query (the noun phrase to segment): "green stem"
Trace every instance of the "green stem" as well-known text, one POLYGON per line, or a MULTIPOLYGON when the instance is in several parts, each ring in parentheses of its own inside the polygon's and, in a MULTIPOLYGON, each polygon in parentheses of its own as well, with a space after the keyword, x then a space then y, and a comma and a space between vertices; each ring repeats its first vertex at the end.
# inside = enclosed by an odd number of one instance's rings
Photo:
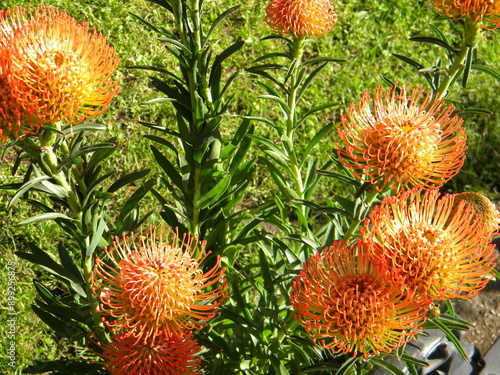
POLYGON ((452 64, 447 73, 447 77, 442 80, 437 90, 434 94, 433 102, 441 100, 445 96, 450 85, 455 80, 457 75, 461 70, 463 68, 465 59, 466 59, 467 53, 470 47, 464 45, 459 53, 455 58, 452 64))
POLYGON ((192 211, 193 209, 191 224, 191 233, 194 237, 198 236, 200 232, 199 228, 200 214, 200 210, 196 207, 201 197, 201 166, 197 164, 194 171, 194 177, 193 175, 194 183, 193 204, 192 211))
MULTIPOLYGON (((300 71, 303 53, 304 41, 303 37, 293 38, 293 59, 291 65, 289 92, 287 98, 287 104, 289 108, 289 113, 286 119, 286 127, 284 137, 284 141, 290 162, 290 169, 292 173, 292 177, 295 187, 295 191, 300 200, 305 199, 304 192, 304 184, 301 171, 299 165, 300 165, 294 147, 294 134, 296 127, 297 96, 299 85, 299 79, 298 75, 300 71)), ((308 231, 308 226, 299 219, 299 235, 308 231)), ((302 216, 307 221, 308 211, 307 207, 301 204, 299 208, 302 216)))
POLYGON ((448 70, 446 78, 442 80, 438 88, 433 97, 433 102, 440 100, 445 97, 451 83, 454 82, 464 65, 468 53, 470 49, 476 48, 481 39, 481 26, 480 22, 473 23, 471 19, 466 19, 464 25, 464 44, 459 53, 455 57, 452 64, 448 70))

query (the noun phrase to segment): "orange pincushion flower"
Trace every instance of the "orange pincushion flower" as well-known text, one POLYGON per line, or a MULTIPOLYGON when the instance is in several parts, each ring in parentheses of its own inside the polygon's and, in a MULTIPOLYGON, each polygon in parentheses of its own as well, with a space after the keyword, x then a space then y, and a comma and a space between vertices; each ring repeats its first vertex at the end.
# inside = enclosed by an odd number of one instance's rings
POLYGON ((500 25, 500 1, 496 0, 433 0, 432 2, 438 12, 456 20, 465 18, 470 19, 473 23, 480 22, 482 28, 490 30, 497 29, 500 25), (485 26, 485 22, 493 25, 491 26, 485 26))
POLYGON ((358 179, 376 184, 380 190, 392 184, 399 184, 404 187, 427 188, 438 187, 448 181, 459 171, 465 159, 466 141, 465 129, 461 126, 463 121, 456 116, 452 117, 453 106, 445 106, 443 101, 431 103, 430 92, 424 97, 425 88, 408 88, 404 86, 399 89, 394 88, 383 94, 381 86, 377 88, 373 101, 373 109, 370 105, 370 92, 364 92, 358 104, 351 103, 348 114, 341 117, 342 123, 337 132, 345 145, 338 153, 342 163, 349 167, 358 179))
POLYGON ((421 190, 413 189, 396 196, 386 198, 370 213, 368 229, 364 235, 372 245, 370 255, 372 259, 387 263, 394 273, 399 275, 409 290, 425 296, 434 301, 455 298, 471 298, 488 283, 488 275, 495 266, 494 262, 496 258, 493 245, 490 245, 491 233, 479 217, 475 214, 473 209, 462 201, 453 209, 454 198, 451 194, 440 197, 438 190, 427 190, 421 196, 421 190))
POLYGON ((114 49, 106 43, 106 38, 96 33, 90 32, 88 23, 79 23, 67 14, 55 8, 50 8, 40 5, 36 9, 27 11, 19 6, 0 14, 0 32, 2 37, 8 36, 2 43, 0 65, 3 108, 2 114, 3 122, 7 122, 9 126, 1 125, 8 131, 18 132, 19 124, 24 125, 23 112, 36 119, 35 123, 49 123, 63 120, 76 124, 87 118, 95 116, 105 111, 111 100, 119 92, 118 81, 111 79, 118 67, 119 60, 114 49), (18 107, 22 108, 21 115, 17 113, 18 107))
POLYGON ((11 11, 0 10, 0 141, 6 140, 10 134, 18 138, 23 138, 28 134, 36 134, 40 128, 41 124, 30 114, 30 110, 25 110, 18 102, 12 91, 9 81, 9 77, 12 77, 12 71, 10 55, 11 51, 11 43, 16 31, 27 21, 26 10, 20 7, 16 7, 11 11))
POLYGON ((137 343, 137 339, 132 335, 128 334, 124 335, 113 335, 111 343, 105 344, 93 340, 95 344, 101 348, 104 352, 97 354, 106 360, 103 367, 113 375, 136 375, 140 374, 157 375, 191 375, 198 374, 198 370, 200 366, 201 358, 195 354, 200 353, 200 348, 193 336, 192 331, 180 336, 169 336, 160 331, 157 338, 154 342, 147 341, 137 343))
POLYGON ((266 23, 270 26, 272 30, 286 36, 303 37, 317 37, 329 32, 335 25, 337 20, 337 16, 333 9, 333 7, 329 0, 272 0, 266 8, 266 23))
POLYGON ((97 257, 91 277, 92 289, 101 301, 98 312, 108 317, 104 322, 116 331, 134 331, 137 338, 144 341, 153 340, 160 330, 169 335, 175 335, 186 330, 201 328, 210 319, 214 317, 225 296, 225 283, 215 288, 214 284, 220 281, 225 270, 220 268, 220 257, 216 261, 214 267, 205 273, 199 268, 205 257, 205 242, 202 243, 199 253, 195 256, 199 242, 186 234, 181 241, 177 234, 162 228, 151 227, 150 231, 145 232, 134 238, 123 236, 123 240, 115 239, 114 246, 104 249, 111 260, 108 263, 97 257))
POLYGON ((498 231, 498 227, 500 223, 500 213, 495 206, 488 198, 481 194, 473 192, 462 192, 464 193, 455 194, 454 197, 455 198, 454 202, 453 209, 457 208, 460 201, 465 201, 469 205, 473 207, 475 213, 480 215, 480 216, 483 221, 487 226, 490 232, 494 234, 498 231))
POLYGON ((428 305, 426 301, 415 299, 413 295, 403 291, 397 278, 388 279, 382 264, 373 263, 368 260, 367 244, 361 241, 348 245, 342 241, 336 241, 331 248, 325 248, 323 255, 318 253, 310 259, 292 285, 291 301, 297 313, 297 318, 317 345, 338 352, 357 354, 362 353, 366 359, 371 355, 380 355, 380 351, 388 353, 408 342, 419 332, 424 321, 428 305))

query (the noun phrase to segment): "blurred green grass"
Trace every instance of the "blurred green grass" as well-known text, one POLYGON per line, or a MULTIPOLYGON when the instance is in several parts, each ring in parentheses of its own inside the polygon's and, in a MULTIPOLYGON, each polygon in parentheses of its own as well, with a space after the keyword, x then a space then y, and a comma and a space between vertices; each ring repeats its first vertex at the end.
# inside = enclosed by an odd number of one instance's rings
MULTIPOLYGON (((341 64, 331 64, 310 89, 303 107, 330 101, 339 105, 309 120, 298 133, 299 141, 305 143, 328 122, 337 122, 351 101, 357 101, 361 93, 382 84, 380 73, 397 82, 425 86, 425 81, 413 70, 391 55, 395 53, 412 57, 430 67, 445 53, 430 45, 413 43, 407 40, 415 36, 434 36, 428 24, 435 21, 436 15, 428 1, 395 2, 390 0, 353 0, 335 2, 339 23, 331 33, 313 41, 307 47, 306 54, 327 56, 348 60, 341 64)), ((79 20, 90 22, 116 48, 122 60, 119 73, 122 77, 122 90, 106 113, 92 121, 104 123, 109 130, 95 137, 116 137, 120 147, 109 168, 116 168, 116 179, 123 173, 153 167, 153 177, 161 174, 151 162, 149 142, 142 137, 151 131, 138 124, 138 120, 175 127, 173 113, 168 104, 144 105, 146 101, 158 96, 150 87, 146 72, 127 68, 132 65, 145 64, 175 69, 174 62, 157 38, 129 14, 134 13, 153 23, 168 27, 172 25, 171 20, 159 7, 142 0, 109 0, 105 2, 97 0, 46 0, 45 5, 59 7, 79 20)), ((16 258, 12 251, 22 250, 30 240, 47 251, 54 252, 58 241, 63 239, 55 226, 49 224, 21 227, 15 225, 35 212, 23 203, 7 208, 11 192, 1 191, 0 196, 0 265, 5 271, 7 262, 15 261, 18 291, 17 362, 19 370, 32 363, 33 359, 44 360, 73 355, 63 341, 52 336, 47 327, 39 321, 29 308, 34 296, 31 280, 35 278, 44 280, 43 272, 16 258)), ((457 177, 444 188, 449 191, 473 190, 487 192, 495 198, 500 186, 498 149, 500 145, 499 118, 500 99, 498 93, 499 83, 488 76, 474 72, 467 90, 454 85, 449 97, 460 100, 467 106, 486 108, 494 113, 490 116, 468 116, 465 121, 469 136, 469 147, 466 165, 457 177)), ((214 49, 221 50, 237 40, 247 41, 242 50, 231 58, 225 67, 229 73, 237 69, 243 72, 231 89, 237 94, 223 125, 223 135, 229 137, 238 121, 234 115, 245 114, 251 109, 256 116, 268 116, 279 111, 257 97, 262 94, 255 84, 255 78, 244 72, 257 57, 270 52, 283 50, 283 45, 271 40, 260 41, 271 32, 264 23, 266 2, 248 1, 241 4, 241 8, 222 23, 214 38, 214 49)), ((498 46, 498 33, 492 32, 486 35, 487 41, 480 46, 478 61, 494 69, 499 69, 498 46)), ((258 201, 273 188, 265 171, 259 169, 248 193, 252 200, 258 201)), ((206 20, 213 20, 221 11, 239 3, 231 0, 206 1, 206 20)), ((23 168, 14 176, 9 175, 13 155, 11 151, 0 164, 0 179, 3 184, 21 180, 23 168)), ((325 159, 332 152, 335 136, 331 136, 320 143, 315 153, 325 159)), ((337 193, 343 186, 327 184, 319 186, 319 197, 337 193)), ((436 24, 447 33, 460 32, 459 28, 446 21, 436 24)), ((27 5, 28 1, 3 1, 4 6, 27 5)), ((6 289, 8 279, 6 271, 0 273, 0 284, 6 289)), ((0 339, 0 351, 6 354, 8 341, 0 339)), ((9 373, 12 369, 3 361, 0 367, 1 373, 9 373)), ((269 130, 258 124, 258 132, 269 135, 269 130)), ((2 313, 0 325, 6 327, 6 316, 2 313)), ((147 204, 154 208, 154 202, 151 198, 147 204)), ((34 7, 41 1, 31 0, 34 7)))

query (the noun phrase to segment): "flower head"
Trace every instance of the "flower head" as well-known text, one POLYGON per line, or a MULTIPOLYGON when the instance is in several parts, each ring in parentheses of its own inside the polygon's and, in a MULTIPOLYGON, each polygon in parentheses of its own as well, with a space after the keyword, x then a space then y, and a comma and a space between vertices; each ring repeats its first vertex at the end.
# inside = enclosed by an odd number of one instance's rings
POLYGON ((30 113, 30 109, 25 110, 18 102, 12 91, 11 84, 8 79, 12 76, 12 63, 10 58, 11 50, 11 42, 17 30, 20 29, 27 20, 26 10, 21 7, 16 7, 11 10, 0 10, 0 141, 7 139, 11 134, 17 138, 23 138, 28 134, 36 134, 41 126, 40 122, 30 113))
POLYGON ((488 228, 490 232, 494 233, 494 234, 498 231, 498 227, 500 223, 500 213, 495 206, 488 198, 481 194, 473 192, 462 192, 464 193, 454 194, 454 202, 452 212, 458 208, 460 202, 463 201, 474 209, 474 214, 479 214, 482 220, 488 228))
POLYGON ((337 16, 333 9, 333 7, 329 0, 271 0, 266 9, 266 23, 270 26, 272 30, 286 36, 291 35, 295 37, 317 37, 329 32, 335 25, 337 20, 337 16))
POLYGON ((105 359, 104 368, 113 375, 135 375, 139 374, 160 375, 191 375, 198 374, 198 370, 200 366, 201 358, 195 354, 201 351, 194 338, 192 332, 177 336, 169 336, 160 331, 157 338, 154 342, 149 341, 137 343, 135 336, 129 334, 112 336, 112 341, 106 344, 99 342, 94 339, 92 340, 103 351, 97 355, 105 359))
MULTIPOLYGON (((11 132, 16 136, 27 121, 36 124, 51 123, 63 120, 72 123, 78 123, 87 118, 95 116, 105 111, 111 100, 119 91, 118 82, 112 78, 118 67, 119 61, 115 49, 107 44, 106 38, 90 30, 88 23, 79 23, 67 14, 57 9, 40 5, 34 9, 25 10, 19 6, 0 13, 0 36, 3 40, 0 44, 2 55, 0 62, 0 103, 0 126, 4 133, 11 132)), ((31 127, 28 123, 28 133, 32 132, 31 127)))
POLYGON ((370 214, 368 227, 365 237, 371 245, 370 258, 383 262, 387 262, 393 273, 402 278, 407 288, 432 300, 445 300, 453 298, 471 298, 489 282, 487 277, 494 267, 495 255, 493 247, 490 243, 491 235, 488 228, 474 212, 473 208, 462 202, 453 209, 454 198, 451 194, 440 197, 438 190, 427 190, 421 196, 421 190, 413 189, 396 196, 386 198, 370 214))
POLYGON ((149 231, 143 232, 135 238, 124 236, 122 241, 117 237, 113 245, 105 250, 110 262, 97 258, 91 277, 92 289, 101 301, 99 312, 107 317, 104 322, 110 327, 119 331, 134 331, 137 338, 146 341, 154 338, 161 329, 168 335, 175 335, 186 330, 201 328, 207 320, 214 317, 225 296, 225 284, 215 286, 221 279, 225 269, 220 269, 220 259, 216 258, 216 264, 208 271, 204 273, 200 266, 205 256, 205 243, 202 243, 199 253, 195 256, 199 242, 186 234, 182 239, 168 229, 152 227, 149 231))
POLYGON ((407 342, 418 333, 425 319, 428 303, 422 300, 415 299, 413 295, 402 291, 401 285, 397 279, 388 279, 382 263, 369 262, 366 243, 360 241, 349 245, 341 241, 333 243, 332 247, 325 249, 323 254, 318 253, 310 259, 292 285, 291 301, 297 313, 297 318, 317 345, 339 352, 356 354, 361 352, 366 359, 371 355, 380 355, 380 351, 388 353, 407 342))
POLYGON ((398 89, 394 88, 383 94, 381 86, 376 89, 372 108, 370 92, 364 92, 358 104, 351 103, 348 114, 341 117, 342 123, 337 132, 345 145, 338 153, 342 163, 349 167, 358 179, 376 184, 380 190, 392 184, 399 184, 403 187, 427 188, 438 187, 448 181, 459 171, 465 159, 466 137, 464 129, 461 125, 463 121, 456 116, 451 117, 453 106, 446 107, 443 101, 431 103, 430 92, 424 97, 424 88, 408 88, 404 86, 398 89))
POLYGON ((496 0, 433 0, 432 2, 438 12, 454 19, 468 19, 475 23, 479 22, 482 28, 490 30, 497 29, 500 25, 500 1, 496 0), (485 24, 492 24, 490 26, 485 24))

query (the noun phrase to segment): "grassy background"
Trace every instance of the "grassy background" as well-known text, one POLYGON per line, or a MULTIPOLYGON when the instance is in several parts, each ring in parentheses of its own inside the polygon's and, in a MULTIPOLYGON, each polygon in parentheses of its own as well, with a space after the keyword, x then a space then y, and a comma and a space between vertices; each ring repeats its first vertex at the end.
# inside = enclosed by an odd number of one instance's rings
MULTIPOLYGON (((428 1, 415 0, 401 3, 395 8, 391 0, 352 0, 335 2, 335 8, 340 19, 333 32, 308 44, 307 54, 346 59, 347 63, 330 65, 310 91, 304 107, 329 101, 339 103, 336 107, 319 115, 305 124, 298 134, 305 142, 328 122, 337 122, 349 103, 357 100, 363 91, 372 90, 382 82, 378 74, 384 74, 391 80, 425 86, 425 80, 390 54, 395 53, 413 57, 426 66, 431 66, 445 53, 436 47, 408 42, 409 38, 415 36, 434 36, 428 24, 435 21, 436 15, 428 1)), ((122 61, 119 73, 122 77, 122 91, 113 102, 109 111, 96 120, 107 125, 108 129, 101 137, 117 136, 121 151, 114 156, 113 162, 118 174, 151 167, 148 142, 141 137, 150 132, 136 122, 140 120, 174 126, 172 112, 168 105, 144 106, 144 102, 157 96, 149 87, 147 75, 143 72, 126 68, 136 64, 148 64, 174 68, 173 61, 153 35, 130 16, 129 12, 140 15, 155 24, 169 27, 172 21, 160 8, 142 0, 110 0, 105 2, 97 0, 46 0, 45 5, 60 7, 79 20, 90 22, 116 48, 122 61)), ((14 257, 13 251, 24 250, 25 244, 32 241, 47 251, 55 251, 59 234, 57 227, 49 224, 26 227, 15 226, 22 219, 34 214, 34 210, 20 203, 7 210, 11 192, 1 191, 0 196, 0 265, 5 272, 0 272, 0 285, 5 286, 9 283, 6 267, 7 262, 14 261, 16 270, 18 324, 17 329, 18 371, 35 360, 55 359, 61 355, 78 356, 75 352, 69 351, 64 342, 51 334, 29 309, 34 297, 32 279, 44 279, 43 272, 14 257)), ((487 76, 477 73, 472 76, 468 90, 454 86, 449 97, 463 101, 466 106, 488 108, 495 114, 489 116, 469 116, 465 120, 469 135, 469 147, 466 165, 457 177, 444 188, 451 191, 473 190, 487 192, 494 198, 500 189, 498 148, 500 144, 497 111, 500 106, 497 82, 487 76)), ((253 60, 264 53, 283 50, 283 46, 275 41, 260 41, 271 32, 264 23, 266 3, 251 0, 243 3, 241 8, 224 22, 214 39, 215 49, 223 49, 236 40, 246 40, 244 48, 226 64, 227 71, 243 70, 251 65, 253 60)), ((233 87, 236 97, 222 131, 229 137, 237 120, 231 115, 242 114, 252 109, 255 115, 268 115, 278 111, 259 99, 260 92, 254 82, 254 78, 244 72, 233 87)), ((494 69, 499 69, 498 36, 494 32, 486 34, 487 42, 481 44, 478 61, 494 69)), ((272 188, 266 172, 259 169, 248 195, 255 199, 272 188)), ((239 3, 232 0, 212 0, 206 4, 206 20, 214 20, 218 13, 239 3)), ((22 167, 17 176, 10 176, 10 162, 14 155, 8 152, 0 165, 0 183, 18 182, 22 177, 22 167)), ((332 152, 334 135, 320 144, 317 154, 325 157, 332 152)), ((8 340, 0 340, 2 358, 0 373, 12 373, 4 360, 8 344, 8 340)), ((439 22, 439 27, 448 34, 461 31, 449 22, 439 22)), ((4 8, 15 5, 27 5, 27 1, 2 1, 4 8)), ((3 330, 7 327, 5 314, 1 314, 0 323, 3 330)), ((6 293, 2 293, 2 310, 4 305, 6 293)), ((265 135, 269 130, 261 128, 260 132, 265 135)), ((31 4, 36 5, 41 1, 31 0, 31 4)), ((459 37, 451 40, 459 44, 459 37)), ((333 192, 331 186, 326 193, 333 192)))

